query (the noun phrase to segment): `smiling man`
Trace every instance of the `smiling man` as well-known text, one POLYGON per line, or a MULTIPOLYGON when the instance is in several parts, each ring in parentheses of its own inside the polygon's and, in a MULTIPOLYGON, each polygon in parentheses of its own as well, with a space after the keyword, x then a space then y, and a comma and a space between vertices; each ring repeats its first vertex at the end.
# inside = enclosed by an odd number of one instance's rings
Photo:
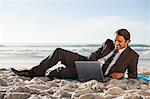
POLYGON ((100 49, 91 55, 90 60, 97 60, 103 64, 103 68, 102 66, 103 71, 106 76, 111 76, 113 78, 119 79, 123 77, 126 70, 128 70, 128 77, 131 78, 136 78, 137 76, 137 69, 138 57, 140 56, 127 45, 130 43, 130 33, 125 29, 118 29, 120 30, 116 31, 116 35, 115 42, 109 39, 107 40, 106 41, 100 49), (117 53, 114 52, 118 51, 117 52, 117 53), (114 57, 111 57, 112 56, 114 57))
POLYGON ((105 77, 110 77, 116 79, 120 79, 123 77, 126 70, 128 71, 128 77, 131 78, 136 78, 137 76, 137 67, 139 55, 127 45, 130 43, 130 33, 125 29, 118 29, 120 30, 116 31, 116 37, 114 43, 112 40, 108 39, 107 39, 99 49, 93 53, 88 57, 83 56, 76 53, 59 48, 56 49, 51 56, 49 56, 45 59, 37 66, 34 67, 30 70, 25 70, 19 71, 12 68, 12 71, 16 74, 20 76, 24 76, 34 78, 32 77, 41 76, 45 76, 45 74, 46 70, 52 67, 58 63, 59 61, 67 67, 65 68, 63 68, 59 70, 55 70, 51 72, 49 72, 51 73, 47 76, 53 79, 53 77, 64 78, 71 78, 73 79, 78 77, 77 74, 77 72, 75 66, 75 61, 99 61, 102 65, 103 63, 102 68, 105 77))

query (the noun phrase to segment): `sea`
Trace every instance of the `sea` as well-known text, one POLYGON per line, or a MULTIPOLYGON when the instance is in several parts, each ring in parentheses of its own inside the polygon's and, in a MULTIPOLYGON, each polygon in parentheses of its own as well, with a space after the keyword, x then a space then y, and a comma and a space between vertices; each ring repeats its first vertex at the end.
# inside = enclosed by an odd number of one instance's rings
MULTIPOLYGON (((92 52, 96 51, 101 45, 99 44, 62 44, 58 43, 60 44, 39 43, 29 43, 31 44, 23 43, 11 43, 7 44, 0 44, 0 68, 12 68, 10 67, 18 68, 32 68, 32 67, 37 65, 45 58, 49 55, 51 55, 56 48, 61 48, 77 53, 85 56, 89 56, 92 52)), ((145 67, 149 68, 150 66, 150 45, 140 44, 131 44, 130 47, 136 51, 140 56, 139 58, 138 67, 144 66, 145 67)))

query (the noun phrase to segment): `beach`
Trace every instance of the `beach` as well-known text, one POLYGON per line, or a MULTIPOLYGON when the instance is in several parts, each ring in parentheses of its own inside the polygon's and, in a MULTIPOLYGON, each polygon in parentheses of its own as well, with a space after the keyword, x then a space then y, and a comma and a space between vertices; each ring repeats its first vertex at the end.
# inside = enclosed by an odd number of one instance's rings
POLYGON ((45 77, 35 77, 32 79, 25 77, 20 77, 16 75, 9 69, 0 69, 0 99, 150 99, 150 82, 146 82, 142 80, 129 79, 119 80, 113 79, 107 82, 103 83, 104 82, 99 82, 96 80, 92 80, 85 82, 81 82, 77 80, 65 79, 55 79, 51 81, 49 78, 45 77))
POLYGON ((0 0, 0 99, 150 99, 150 32, 150 0, 0 0), (91 63, 78 66, 75 61, 83 61, 85 60, 91 63), (90 79, 85 81, 79 77, 84 76, 90 79), (28 72, 18 72, 22 70, 32 70, 28 72), (89 61, 96 61, 100 63, 93 64, 89 61), (67 67, 67 69, 63 69, 58 67, 67 67), (98 77, 103 79, 104 81, 97 79, 98 77), (29 77, 20 76, 22 75, 25 75, 29 77), (127 78, 131 76, 135 78, 127 78), (41 75, 45 77, 38 77, 41 75), (114 78, 121 78, 119 79, 112 79, 114 78), (73 79, 66 79, 71 78, 73 79))
MULTIPOLYGON (((14 68, 19 70, 26 69, 30 69, 35 66, 39 64, 41 60, 42 60, 52 53, 55 48, 59 47, 76 52, 85 56, 89 56, 88 55, 99 47, 99 45, 62 45, 58 46, 55 45, 51 46, 38 44, 40 45, 17 45, 1 46, 0 49, 0 99, 150 99, 150 81, 131 79, 124 79, 120 80, 112 79, 110 81, 103 83, 104 82, 99 82, 96 80, 92 80, 85 82, 81 82, 77 80, 65 79, 57 79, 57 78, 51 81, 49 78, 45 77, 35 77, 32 79, 26 77, 22 77, 18 76, 11 71, 10 68, 14 68)), ((142 75, 146 75, 150 76, 150 67, 149 69, 150 61, 150 47, 148 46, 135 45, 131 47, 140 54, 140 56, 138 66, 138 72, 139 76, 142 75)), ((55 66, 51 70, 56 68, 60 66, 63 66, 60 63, 55 66)), ((125 76, 126 78, 127 76, 127 72, 125 76)))

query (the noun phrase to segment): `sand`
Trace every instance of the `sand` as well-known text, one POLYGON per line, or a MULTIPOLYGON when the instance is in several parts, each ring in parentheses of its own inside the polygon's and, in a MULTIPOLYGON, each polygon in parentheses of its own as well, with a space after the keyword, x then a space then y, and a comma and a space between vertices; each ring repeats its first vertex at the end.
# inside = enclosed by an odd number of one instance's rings
POLYGON ((119 80, 113 79, 109 81, 104 83, 93 80, 85 82, 80 82, 76 80, 55 79, 51 82, 50 79, 46 77, 36 77, 32 79, 24 77, 20 77, 16 75, 9 69, 0 69, 0 99, 150 99, 150 82, 146 82, 141 80, 130 79, 126 80, 119 80))

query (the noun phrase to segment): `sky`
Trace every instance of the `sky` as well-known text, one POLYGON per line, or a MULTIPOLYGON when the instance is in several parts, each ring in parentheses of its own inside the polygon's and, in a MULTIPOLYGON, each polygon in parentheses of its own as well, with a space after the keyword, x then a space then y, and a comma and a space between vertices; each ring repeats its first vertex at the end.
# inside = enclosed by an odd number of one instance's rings
POLYGON ((126 28, 131 34, 131 44, 150 44, 150 0, 0 0, 0 44, 7 43, 91 43, 98 44, 104 42, 107 38, 114 39, 115 35, 115 31, 121 28, 126 28))

